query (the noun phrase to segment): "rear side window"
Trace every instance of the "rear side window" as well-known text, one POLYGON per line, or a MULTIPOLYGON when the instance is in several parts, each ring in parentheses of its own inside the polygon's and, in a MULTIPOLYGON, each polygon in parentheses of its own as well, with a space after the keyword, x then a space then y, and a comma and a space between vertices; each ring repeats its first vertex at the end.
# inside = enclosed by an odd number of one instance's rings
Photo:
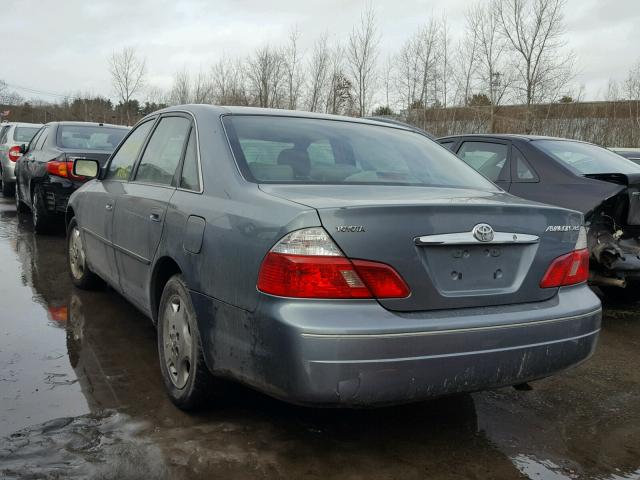
POLYGON ((539 178, 524 156, 517 147, 513 146, 512 149, 512 163, 515 167, 514 177, 514 181, 521 182, 538 182, 539 178))
POLYGON ((13 136, 13 140, 16 142, 25 143, 29 143, 38 131, 40 127, 23 127, 17 126, 14 130, 13 136))
POLYGON ((467 164, 494 182, 498 180, 507 162, 508 150, 508 146, 503 144, 486 142, 463 142, 458 152, 458 156, 467 164))
POLYGON ((160 120, 148 143, 137 170, 135 181, 165 185, 171 185, 182 155, 190 128, 190 121, 182 117, 165 117, 160 120))
POLYGON ((449 150, 452 150, 455 142, 453 141, 444 141, 439 143, 441 145, 449 150))
POLYGON ((231 115, 223 117, 223 122, 235 157, 246 179, 259 183, 352 184, 374 184, 461 187, 491 190, 496 189, 493 185, 462 162, 454 155, 441 148, 433 141, 417 133, 389 126, 372 125, 354 122, 306 118, 296 118, 272 116, 231 115))
POLYGON ((127 138, 112 158, 106 174, 105 179, 109 179, 128 180, 134 164, 137 158, 144 141, 154 122, 153 120, 149 120, 135 128, 135 129, 127 138))
POLYGON ((195 131, 192 129, 190 133, 185 155, 181 177, 180 186, 182 188, 196 191, 200 190, 200 185, 196 142, 195 137, 195 131))
POLYGON ((7 133, 9 129, 9 125, 0 127, 0 144, 2 144, 6 143, 7 138, 7 133))

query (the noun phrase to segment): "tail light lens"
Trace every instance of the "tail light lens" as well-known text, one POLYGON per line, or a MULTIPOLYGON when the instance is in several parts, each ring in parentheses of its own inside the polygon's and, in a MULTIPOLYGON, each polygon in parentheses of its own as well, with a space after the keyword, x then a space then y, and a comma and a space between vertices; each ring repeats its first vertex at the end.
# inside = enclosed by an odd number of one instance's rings
POLYGON ((79 176, 73 175, 73 167, 74 159, 67 159, 65 155, 63 154, 53 160, 47 162, 47 170, 50 175, 77 180, 83 180, 86 178, 79 176))
POLYGON ((346 298, 404 298, 410 294, 409 288, 397 272, 390 266, 382 263, 360 260, 353 260, 346 258, 324 230, 320 228, 310 228, 293 232, 287 235, 274 246, 264 259, 259 273, 257 286, 260 291, 273 295, 300 298, 329 298, 333 299, 346 298))
POLYGON ((10 161, 15 162, 23 155, 20 151, 20 147, 18 146, 14 146, 9 149, 8 153, 8 157, 10 161))
POLYGON ((540 283, 540 288, 549 288, 572 285, 588 281, 589 271, 589 253, 587 249, 580 249, 554 259, 545 274, 540 283))

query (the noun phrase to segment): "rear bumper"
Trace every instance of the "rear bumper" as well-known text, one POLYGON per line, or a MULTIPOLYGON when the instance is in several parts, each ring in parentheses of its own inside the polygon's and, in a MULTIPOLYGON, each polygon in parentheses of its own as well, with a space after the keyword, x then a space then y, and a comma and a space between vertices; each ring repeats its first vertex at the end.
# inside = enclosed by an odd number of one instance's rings
POLYGON ((52 213, 65 213, 69 199, 72 193, 79 188, 82 184, 77 184, 69 180, 55 177, 50 177, 48 181, 41 184, 45 203, 47 210, 52 213))
POLYGON ((600 328, 601 315, 600 302, 587 286, 564 288, 551 300, 534 304, 402 314, 387 311, 374 302, 304 301, 266 297, 254 315, 245 314, 235 318, 234 308, 193 293, 208 364, 214 373, 238 379, 272 395, 294 403, 333 406, 370 406, 411 402, 453 393, 479 390, 516 384, 548 376, 586 360, 594 352, 600 328))

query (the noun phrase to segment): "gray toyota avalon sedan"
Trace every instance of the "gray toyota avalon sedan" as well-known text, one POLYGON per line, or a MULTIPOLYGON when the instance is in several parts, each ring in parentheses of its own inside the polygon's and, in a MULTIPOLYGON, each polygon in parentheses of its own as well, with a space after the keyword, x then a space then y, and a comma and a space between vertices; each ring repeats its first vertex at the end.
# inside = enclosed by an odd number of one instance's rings
POLYGON ((370 406, 416 401, 440 395, 518 384, 557 373, 587 359, 593 353, 600 329, 601 303, 587 286, 588 257, 581 213, 519 199, 503 192, 453 154, 426 137, 399 125, 341 117, 262 109, 193 105, 168 108, 147 116, 134 127, 102 168, 96 161, 77 159, 73 174, 93 178, 72 195, 67 211, 69 268, 74 284, 86 289, 104 280, 149 316, 157 326, 160 367, 170 398, 182 409, 204 406, 223 390, 220 378, 232 379, 293 403, 332 406, 370 406))

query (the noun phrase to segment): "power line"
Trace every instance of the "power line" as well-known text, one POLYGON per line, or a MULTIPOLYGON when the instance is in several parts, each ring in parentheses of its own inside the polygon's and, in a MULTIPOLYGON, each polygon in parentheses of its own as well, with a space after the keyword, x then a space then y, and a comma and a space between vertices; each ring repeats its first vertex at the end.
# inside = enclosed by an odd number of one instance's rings
POLYGON ((32 88, 5 82, 5 85, 12 88, 28 92, 34 94, 51 96, 61 98, 68 99, 81 98, 76 96, 58 93, 42 90, 32 88))

